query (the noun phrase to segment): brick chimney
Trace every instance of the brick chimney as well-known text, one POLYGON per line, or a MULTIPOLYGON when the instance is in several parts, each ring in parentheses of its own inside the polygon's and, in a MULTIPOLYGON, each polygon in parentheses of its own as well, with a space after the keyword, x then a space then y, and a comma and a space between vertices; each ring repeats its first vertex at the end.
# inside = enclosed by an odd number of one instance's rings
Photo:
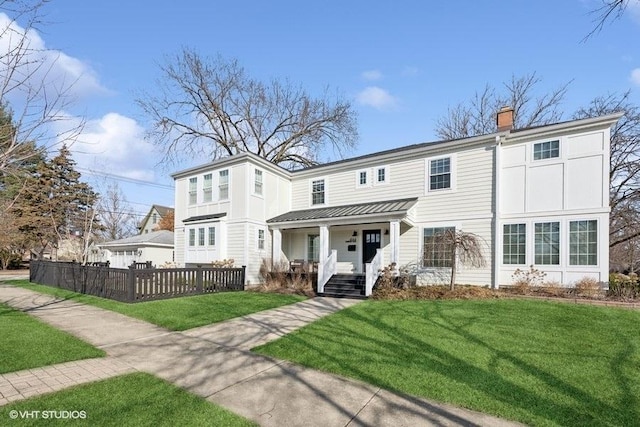
POLYGON ((499 132, 505 131, 513 129, 513 119, 514 111, 512 107, 506 106, 501 108, 497 114, 496 121, 498 133, 499 132))

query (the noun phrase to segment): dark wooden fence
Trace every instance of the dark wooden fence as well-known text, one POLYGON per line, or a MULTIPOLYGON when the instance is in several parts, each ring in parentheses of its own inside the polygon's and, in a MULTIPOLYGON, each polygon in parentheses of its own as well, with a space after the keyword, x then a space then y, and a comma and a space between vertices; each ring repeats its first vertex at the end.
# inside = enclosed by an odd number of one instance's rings
POLYGON ((30 281, 36 283, 125 302, 137 302, 219 292, 244 290, 245 274, 246 267, 236 268, 215 268, 203 267, 158 269, 154 268, 142 268, 138 265, 133 265, 126 269, 110 268, 106 266, 84 266, 77 263, 32 260, 30 264, 30 281))

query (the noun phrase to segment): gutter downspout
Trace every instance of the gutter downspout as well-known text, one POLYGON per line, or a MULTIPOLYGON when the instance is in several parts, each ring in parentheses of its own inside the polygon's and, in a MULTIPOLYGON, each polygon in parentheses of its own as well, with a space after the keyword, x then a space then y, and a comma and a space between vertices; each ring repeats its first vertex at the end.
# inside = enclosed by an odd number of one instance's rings
POLYGON ((504 135, 496 135, 495 156, 495 169, 494 202, 493 231, 494 239, 492 275, 493 277, 493 288, 498 289, 499 287, 499 276, 501 263, 499 258, 500 248, 502 241, 500 231, 500 219, 501 213, 500 209, 501 203, 501 146, 504 139, 504 135))

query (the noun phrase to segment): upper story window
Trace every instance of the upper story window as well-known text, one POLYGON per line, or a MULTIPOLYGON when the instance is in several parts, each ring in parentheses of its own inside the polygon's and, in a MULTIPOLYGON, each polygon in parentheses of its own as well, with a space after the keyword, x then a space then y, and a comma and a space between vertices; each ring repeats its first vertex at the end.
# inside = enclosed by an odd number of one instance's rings
POLYGON ((435 159, 429 161, 429 190, 451 189, 451 160, 450 156, 445 158, 435 159))
POLYGON ((377 168, 376 171, 376 182, 378 183, 382 183, 386 182, 386 168, 382 167, 383 168, 377 168))
POLYGON ((192 205, 197 203, 197 177, 193 177, 189 179, 189 204, 192 205))
POLYGON ((555 158, 559 157, 559 140, 553 140, 555 141, 550 141, 539 143, 534 144, 533 149, 533 160, 539 160, 551 158, 555 158))
POLYGON ((212 174, 205 174, 203 178, 203 203, 207 203, 212 201, 212 174))
POLYGON ((425 228, 423 232, 423 267, 452 267, 453 259, 453 253, 450 244, 445 243, 446 233, 455 233, 455 227, 437 227, 433 228, 425 228))
POLYGON ((152 215, 152 223, 155 224, 157 223, 157 215, 158 214, 154 213, 152 215))
POLYGON ((229 198, 229 170, 223 170, 219 172, 219 200, 225 200, 229 198))
POLYGON ((363 185, 362 186, 367 184, 367 172, 365 171, 360 171, 358 177, 359 181, 359 185, 363 185))
POLYGON ((316 180, 312 181, 312 205, 325 204, 325 183, 324 179, 319 179, 321 180, 316 180))
POLYGON ((257 246, 259 250, 264 250, 265 248, 265 230, 263 229, 258 229, 257 242, 257 246))
POLYGON ((254 193, 258 195, 262 195, 263 193, 263 174, 262 170, 256 169, 255 168, 254 175, 254 193))

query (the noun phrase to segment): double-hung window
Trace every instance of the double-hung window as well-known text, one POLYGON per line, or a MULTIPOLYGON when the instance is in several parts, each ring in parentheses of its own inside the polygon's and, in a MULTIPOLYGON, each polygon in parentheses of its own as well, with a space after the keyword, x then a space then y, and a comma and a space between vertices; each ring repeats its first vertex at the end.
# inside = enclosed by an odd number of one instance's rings
POLYGON ((317 205, 325 203, 325 184, 324 179, 319 179, 321 180, 316 180, 312 181, 312 205, 317 205))
POLYGON ((257 236, 257 246, 259 250, 264 250, 265 248, 265 230, 263 229, 258 229, 257 236))
POLYGON ((429 161, 429 189, 432 190, 451 189, 451 160, 450 156, 445 158, 435 159, 429 161))
POLYGON ((382 183, 386 182, 386 168, 382 167, 376 170, 376 182, 378 183, 382 183))
POLYGON ((223 170, 219 172, 219 200, 225 200, 229 198, 229 170, 223 170))
POLYGON ((307 253, 308 261, 317 262, 319 259, 319 246, 320 242, 319 235, 315 234, 307 235, 308 240, 307 243, 308 244, 307 249, 307 253))
POLYGON ((195 229, 189 229, 188 242, 189 247, 194 247, 195 245, 195 229))
POLYGON ((204 246, 205 244, 205 228, 199 228, 198 231, 198 246, 204 246))
POLYGON ((597 220, 587 220, 585 221, 571 221, 569 225, 569 265, 597 265, 597 220))
POLYGON ((546 222, 544 223, 535 223, 534 228, 535 264, 542 265, 560 265, 560 234, 559 230, 560 226, 559 222, 546 222))
POLYGON ((453 257, 452 245, 448 243, 450 240, 451 233, 455 233, 455 227, 436 227, 432 228, 425 228, 423 232, 423 267, 452 267, 453 257))
POLYGON ((258 195, 262 195, 263 193, 263 174, 262 170, 256 169, 255 168, 254 175, 254 193, 258 195))
POLYGON ((197 177, 193 177, 189 179, 189 205, 193 205, 197 203, 197 177))
POLYGON ((526 224, 505 224, 503 227, 503 264, 519 264, 521 265, 526 263, 526 224))
POLYGON ((212 174, 205 174, 203 177, 203 203, 207 203, 212 201, 212 174))
POLYGON ((559 157, 559 140, 553 140, 555 141, 550 141, 539 143, 534 144, 533 149, 533 156, 534 160, 539 160, 559 157))
POLYGON ((216 242, 215 237, 215 231, 216 231, 215 227, 209 227, 208 230, 208 245, 211 246, 215 246, 216 242))

